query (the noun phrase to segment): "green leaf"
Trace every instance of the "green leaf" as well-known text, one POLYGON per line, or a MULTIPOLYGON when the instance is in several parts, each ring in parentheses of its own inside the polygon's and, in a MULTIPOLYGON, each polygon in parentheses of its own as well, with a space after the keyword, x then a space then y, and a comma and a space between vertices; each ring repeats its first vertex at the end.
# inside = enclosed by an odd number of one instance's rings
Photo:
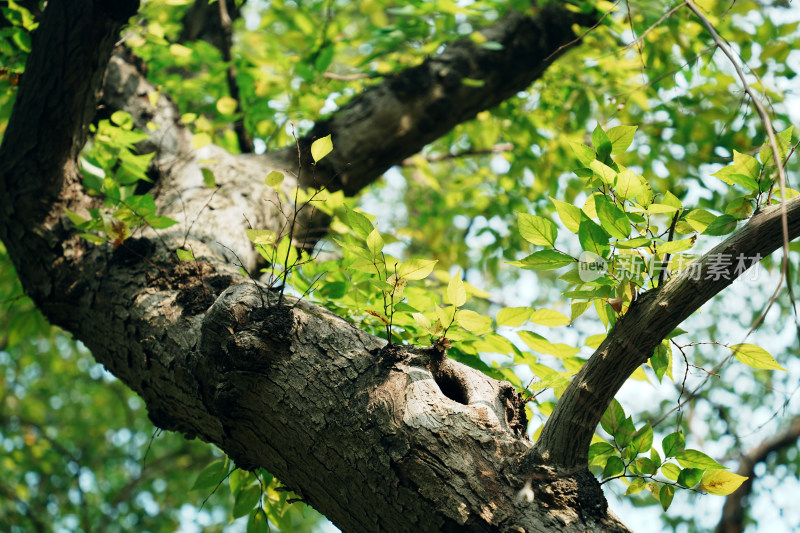
POLYGON ((497 315, 497 325, 502 326, 517 327, 526 322, 531 315, 531 308, 527 307, 507 307, 500 310, 497 315))
POLYGON ((591 136, 592 143, 597 153, 597 160, 604 161, 608 157, 612 150, 612 144, 606 133, 598 122, 591 136))
POLYGON ((195 259, 192 250, 177 249, 176 252, 177 256, 180 261, 194 261, 195 259))
POLYGON ((438 261, 436 260, 416 259, 412 258, 399 264, 397 267, 397 277, 409 280, 421 280, 430 275, 438 261))
POLYGON ((734 162, 711 175, 718 178, 729 185, 737 184, 751 191, 756 192, 759 190, 757 180, 760 174, 761 164, 753 157, 734 150, 734 162))
POLYGON ((512 261, 507 263, 521 268, 531 270, 553 270, 575 262, 576 260, 570 256, 554 250, 540 250, 519 261, 512 261))
POLYGON ((691 468, 686 468, 680 472, 679 477, 678 475, 677 483, 686 488, 691 488, 698 484, 703 477, 704 471, 703 469, 691 468))
POLYGON ((734 492, 748 478, 725 470, 717 469, 710 469, 702 477, 701 489, 711 494, 718 495, 728 495, 734 492))
POLYGON ((659 214, 664 214, 675 215, 673 214, 679 210, 675 207, 674 206, 661 203, 653 203, 648 206, 647 211, 650 215, 659 214))
POLYGON ((659 496, 659 500, 664 511, 666 511, 670 506, 674 496, 674 487, 669 485, 665 485, 660 488, 659 496))
POLYGON ((724 468, 723 466, 707 455, 699 451, 691 449, 686 449, 675 456, 680 465, 685 468, 698 468, 703 470, 717 468, 724 468))
POLYGON ((646 484, 645 480, 641 478, 635 478, 630 484, 626 490, 625 495, 631 495, 636 494, 640 492, 645 488, 646 484))
POLYGON ((606 186, 613 187, 616 181, 617 173, 614 169, 597 160, 590 162, 590 167, 606 186))
POLYGON ((672 374, 671 370, 672 364, 672 354, 670 344, 667 342, 662 342, 655 348, 653 356, 650 359, 650 363, 660 383, 665 374, 672 380, 672 374))
POLYGON ((459 268, 456 274, 451 279, 447 287, 446 302, 456 307, 460 307, 466 303, 466 290, 463 282, 461 278, 461 272, 459 268))
POLYGON ((661 468, 662 474, 668 479, 676 482, 680 475, 681 470, 679 466, 672 463, 664 463, 661 468))
POLYGON ((636 432, 636 430, 631 417, 629 415, 613 434, 615 441, 623 448, 628 447, 631 443, 636 432))
POLYGON ((665 437, 662 443, 662 449, 666 458, 675 457, 683 451, 685 447, 685 440, 683 434, 680 432, 674 432, 665 437))
POLYGON ((645 425, 636 432, 632 441, 631 446, 637 454, 648 452, 651 448, 653 440, 653 429, 649 423, 645 423, 645 425))
POLYGON ((212 462, 201 471, 190 490, 202 490, 214 489, 226 478, 228 471, 228 460, 221 459, 212 462))
POLYGON ((347 223, 352 230, 361 238, 365 240, 372 231, 374 227, 371 221, 363 214, 359 212, 347 209, 346 212, 347 223))
POLYGON ((373 258, 377 258, 380 254, 383 249, 384 243, 383 239, 377 229, 378 228, 374 228, 367 237, 366 242, 367 246, 371 253, 373 258))
POLYGON ((151 216, 146 218, 146 221, 149 226, 154 229, 162 229, 170 227, 178 223, 178 221, 165 216, 151 216))
POLYGON ((651 239, 644 237, 637 237, 624 241, 618 241, 614 244, 617 248, 630 249, 648 246, 652 243, 651 239))
POLYGON ((517 212, 518 222, 518 228, 522 237, 532 244, 553 247, 557 233, 557 227, 552 221, 544 217, 517 212))
POLYGON ((553 355, 559 358, 563 359, 571 357, 580 352, 579 348, 574 347, 563 343, 552 343, 536 333, 528 331, 519 331, 517 335, 532 349, 543 354, 553 355))
POLYGON ((612 435, 616 432, 618 428, 622 425, 625 419, 625 413, 620 403, 615 398, 606 410, 601 418, 601 425, 605 431, 612 435))
POLYGON ((634 464, 636 468, 641 474, 648 475, 654 475, 657 471, 660 464, 655 462, 649 458, 643 457, 642 458, 638 458, 634 464))
POLYGON ((577 233, 579 228, 581 217, 581 210, 576 206, 550 197, 550 199, 555 206, 560 219, 566 228, 573 233, 577 233))
POLYGON ((605 465, 610 457, 615 456, 615 449, 611 444, 604 442, 597 442, 590 445, 588 456, 588 465, 605 465))
POLYGON ((619 239, 627 239, 631 230, 631 225, 625 213, 611 202, 605 195, 595 197, 595 205, 602 228, 612 237, 619 239))
POLYGON ((622 459, 616 456, 611 456, 608 460, 602 474, 604 478, 608 478, 613 477, 619 475, 623 473, 625 468, 622 459))
POLYGON ((261 498, 261 487, 258 485, 253 485, 243 490, 237 495, 235 499, 232 513, 234 518, 237 518, 245 515, 251 513, 258 504, 261 498))
POLYGON ((276 188, 281 185, 284 180, 284 175, 281 171, 273 170, 266 176, 265 180, 265 184, 273 188, 276 188))
POLYGON ((315 163, 317 163, 332 151, 333 146, 330 134, 312 142, 311 147, 311 154, 315 163))
POLYGON ((690 238, 662 243, 657 245, 657 254, 661 255, 669 253, 671 254, 681 252, 692 248, 696 240, 694 236, 690 238))
POLYGON ((783 367, 764 349, 756 345, 747 343, 743 344, 738 344, 730 346, 729 348, 737 359, 741 362, 749 366, 759 369, 788 371, 783 367))
POLYGON ((642 179, 629 169, 625 169, 617 174, 616 186, 614 188, 616 195, 621 198, 630 200, 642 195, 647 189, 642 179))
POLYGON ((480 334, 488 332, 492 330, 492 319, 470 310, 465 309, 463 310, 459 310, 456 316, 458 324, 465 329, 475 334, 480 334))
POLYGON ((669 191, 667 191, 664 196, 661 203, 674 207, 678 210, 682 209, 683 206, 681 201, 673 194, 669 191))
POLYGON ((246 528, 246 533, 269 533, 269 525, 268 518, 265 512, 262 508, 256 508, 250 515, 246 528))
POLYGON ((610 252, 609 237, 605 230, 600 226, 584 215, 581 221, 578 233, 579 240, 583 250, 599 255, 600 257, 607 258, 610 252))
POLYGON ((632 143, 637 126, 621 126, 623 125, 610 128, 606 134, 612 145, 611 155, 615 155, 625 153, 632 143))
POLYGON ((246 229, 246 234, 250 241, 255 244, 265 246, 270 245, 275 246, 277 236, 274 231, 263 229, 246 229))
POLYGON ((595 151, 591 148, 581 143, 570 141, 569 144, 575 156, 578 160, 584 167, 588 167, 592 161, 596 159, 595 151))
POLYGON ((206 167, 201 167, 201 171, 203 178, 204 185, 209 188, 215 188, 216 186, 215 176, 212 170, 206 167))
POLYGON ((556 327, 570 324, 570 319, 558 311, 547 309, 538 309, 532 313, 529 319, 532 323, 550 327, 556 327))
MULTIPOLYGON (((788 126, 790 127, 776 135, 776 140, 778 147, 780 159, 783 161, 791 146, 793 126, 788 126)), ((759 153, 759 158, 762 164, 766 166, 775 166, 775 163, 773 159, 773 153, 768 139, 767 138, 759 153)))
POLYGON ((736 218, 731 215, 725 214, 717 217, 703 232, 704 235, 719 236, 725 235, 731 233, 736 228, 738 221, 736 218))
POLYGON ((694 209, 685 216, 685 220, 692 229, 698 232, 702 232, 718 217, 708 211, 703 209, 694 209))

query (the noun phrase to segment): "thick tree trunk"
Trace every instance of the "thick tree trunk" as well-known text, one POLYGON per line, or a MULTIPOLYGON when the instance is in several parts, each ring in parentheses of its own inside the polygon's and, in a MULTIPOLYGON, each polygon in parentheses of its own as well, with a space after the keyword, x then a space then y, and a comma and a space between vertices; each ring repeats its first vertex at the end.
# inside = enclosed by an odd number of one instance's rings
MULTIPOLYGON (((243 468, 265 467, 346 531, 628 531, 609 511, 596 480, 586 471, 583 445, 561 449, 564 437, 577 429, 583 439, 593 421, 579 416, 587 403, 581 398, 557 409, 532 467, 521 402, 512 387, 447 359, 435 349, 390 346, 315 305, 286 298, 238 275, 237 264, 253 267, 256 257, 244 233, 246 219, 256 227, 281 227, 283 215, 267 201, 272 193, 262 182, 269 169, 290 171, 294 153, 234 157, 212 146, 194 153, 170 103, 162 97, 154 108, 144 96, 153 89, 119 56, 110 62, 106 102, 130 111, 140 125, 146 116, 161 126, 152 136, 159 182, 153 192, 163 213, 181 222, 166 232, 143 231, 116 248, 88 245, 73 234, 62 208, 82 211, 94 203, 82 190, 75 161, 95 112, 98 90, 121 22, 138 8, 137 3, 66 0, 47 4, 0 153, 0 233, 28 293, 50 319, 85 342, 97 359, 143 398, 154 423, 217 444, 243 468), (202 188, 201 160, 213 159, 218 191, 202 188), (198 261, 178 263, 173 250, 190 246, 198 261), (578 465, 570 471, 544 468, 551 459, 556 467, 578 465)), ((481 95, 459 83, 463 77, 480 78, 489 60, 472 65, 464 42, 407 75, 429 80, 416 95, 401 74, 369 91, 314 132, 340 132, 329 170, 333 175, 345 167, 340 186, 351 193, 376 178, 383 170, 474 113, 532 81, 572 38, 565 11, 544 11, 536 17, 511 16, 487 33, 506 44, 507 66, 516 64, 514 43, 531 37, 519 34, 504 42, 504 24, 513 23, 516 32, 537 31, 523 58, 533 64, 525 76, 486 75, 488 93, 481 95), (465 106, 439 113, 428 127, 420 121, 443 101, 441 92, 465 106), (385 108, 394 109, 392 133, 373 129, 385 108), (345 147, 348 130, 360 141, 357 153, 345 147), (439 70, 442 65, 461 66, 448 73, 439 70)), ((612 383, 596 396, 607 402, 631 370, 627 355, 624 368, 598 367, 612 383)), ((670 304, 684 317, 697 302, 670 292, 670 304)), ((628 346, 631 328, 617 327, 606 342, 628 346)), ((796 236, 798 212, 796 200, 790 211, 796 236)), ((637 363, 650 353, 634 353, 637 363)))

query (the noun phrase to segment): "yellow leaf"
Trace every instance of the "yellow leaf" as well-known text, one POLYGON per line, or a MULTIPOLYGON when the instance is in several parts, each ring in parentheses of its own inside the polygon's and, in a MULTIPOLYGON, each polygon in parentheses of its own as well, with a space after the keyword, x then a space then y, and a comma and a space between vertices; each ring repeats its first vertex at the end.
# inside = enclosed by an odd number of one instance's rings
POLYGON ((272 170, 266 177, 265 182, 268 186, 275 188, 279 186, 283 182, 284 178, 284 174, 276 170, 272 170))
POLYGON ((460 310, 457 315, 457 321, 460 326, 469 331, 476 334, 486 333, 486 332, 491 331, 492 321, 490 317, 483 316, 476 312, 469 310, 460 310))
POLYGON ((739 488, 742 483, 749 478, 721 469, 713 469, 707 471, 703 476, 701 483, 701 489, 711 494, 718 495, 729 495, 739 488))
POLYGON ((172 55, 178 58, 186 58, 192 55, 193 52, 191 48, 175 43, 169 46, 169 50, 172 55))
POLYGON ((315 162, 318 162, 332 151, 333 146, 330 134, 326 136, 316 140, 312 142, 311 149, 311 155, 315 162))
POLYGON ((557 311, 546 309, 538 309, 531 314, 529 320, 534 323, 550 327, 555 327, 569 324, 570 321, 568 317, 557 311))
POLYGON ((191 142, 193 148, 198 149, 206 146, 210 144, 212 140, 210 136, 206 133, 198 133, 192 137, 191 142))
POLYGON ((775 369, 789 372, 783 367, 764 349, 755 345, 746 343, 729 346, 737 360, 743 363, 754 368, 771 370, 775 369))
POLYGON ((227 96, 219 99, 216 104, 216 107, 219 112, 223 114, 233 114, 236 110, 238 106, 238 102, 233 98, 227 96))
POLYGON ((527 307, 508 307, 500 310, 497 315, 497 322, 498 326, 506 326, 515 327, 520 326, 527 321, 531 314, 531 309, 527 307))

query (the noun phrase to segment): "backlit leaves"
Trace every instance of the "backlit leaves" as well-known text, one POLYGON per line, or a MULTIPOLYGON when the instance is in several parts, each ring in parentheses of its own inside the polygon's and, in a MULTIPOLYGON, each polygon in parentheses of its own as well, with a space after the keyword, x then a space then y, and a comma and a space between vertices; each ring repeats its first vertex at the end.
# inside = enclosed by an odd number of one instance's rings
POLYGON ((311 154, 315 164, 326 156, 333 150, 333 146, 330 134, 312 142, 311 147, 311 154))
POLYGON ((544 217, 532 215, 525 213, 517 213, 518 219, 518 225, 521 236, 534 245, 553 246, 557 235, 557 227, 552 221, 544 217))
POLYGON ((766 350, 756 345, 746 343, 731 345, 730 348, 736 359, 745 364, 754 368, 770 370, 781 370, 788 372, 785 368, 780 365, 766 350))

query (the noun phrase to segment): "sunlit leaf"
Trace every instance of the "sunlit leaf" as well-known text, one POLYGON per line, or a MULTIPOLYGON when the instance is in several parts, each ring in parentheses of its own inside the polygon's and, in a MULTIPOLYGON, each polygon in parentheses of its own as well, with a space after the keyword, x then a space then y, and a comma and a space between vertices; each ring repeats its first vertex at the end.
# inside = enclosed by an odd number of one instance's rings
POLYGON ((736 358, 741 362, 749 366, 759 369, 788 371, 783 367, 764 349, 756 345, 747 343, 732 345, 729 347, 736 358))
POLYGON ((311 149, 311 154, 313 159, 315 163, 318 162, 331 152, 333 150, 333 146, 330 134, 326 136, 316 140, 312 142, 311 149))
POLYGON ((702 477, 701 486, 700 488, 710 494, 719 495, 727 495, 732 493, 738 489, 748 478, 722 469, 710 469, 702 477))
POLYGON ((557 229, 555 224, 547 218, 520 212, 521 213, 517 213, 518 221, 518 225, 521 236, 529 242, 536 245, 553 246, 557 235, 557 229))
POLYGON ((497 322, 498 326, 504 326, 515 327, 520 326, 528 320, 532 312, 531 308, 527 307, 507 307, 500 310, 497 315, 497 322))
POLYGON ((463 282, 461 278, 461 271, 459 270, 451 279, 448 285, 446 295, 446 302, 456 307, 460 307, 466 303, 466 290, 463 282))

